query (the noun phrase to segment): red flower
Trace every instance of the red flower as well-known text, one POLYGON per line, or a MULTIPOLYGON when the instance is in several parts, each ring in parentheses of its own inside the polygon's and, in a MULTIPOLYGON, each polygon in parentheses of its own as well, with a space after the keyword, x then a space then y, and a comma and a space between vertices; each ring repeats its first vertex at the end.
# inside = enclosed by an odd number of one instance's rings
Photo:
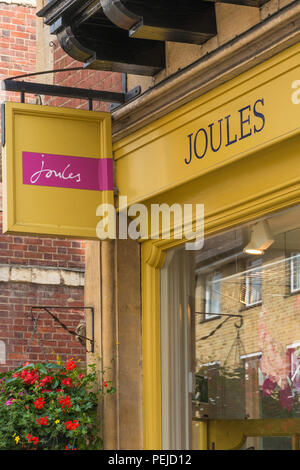
POLYGON ((62 379, 62 384, 69 387, 71 386, 72 380, 71 378, 66 378, 68 379, 62 379))
POLYGON ((75 367, 76 369, 76 365, 72 359, 70 359, 66 364, 66 366, 65 366, 68 371, 70 371, 74 369, 75 367))
POLYGON ((108 385, 106 381, 104 381, 104 387, 107 387, 108 385))
POLYGON ((40 382, 40 386, 43 386, 47 384, 48 383, 52 383, 52 382, 54 378, 51 376, 45 376, 44 379, 43 378, 40 382))
POLYGON ((63 412, 65 412, 65 408, 70 408, 72 406, 70 398, 67 394, 65 397, 60 397, 59 399, 59 403, 61 406, 63 412))
POLYGON ((25 369, 21 371, 20 376, 26 385, 32 385, 36 382, 37 382, 39 377, 37 371, 37 369, 31 370, 30 370, 25 369))
POLYGON ((48 416, 44 417, 41 417, 37 419, 36 420, 37 424, 40 425, 44 425, 44 426, 48 425, 48 416))
POLYGON ((40 409, 42 409, 44 405, 45 401, 44 397, 40 397, 42 398, 38 398, 34 403, 35 408, 40 409))
POLYGON ((77 449, 73 446, 69 445, 67 445, 65 449, 66 450, 75 450, 77 449))
POLYGON ((27 434, 26 439, 27 437, 28 442, 32 442, 35 446, 39 441, 38 437, 31 436, 30 434, 27 434))
POLYGON ((74 420, 73 422, 71 421, 65 422, 64 424, 66 428, 66 429, 71 430, 75 430, 78 426, 79 428, 79 424, 78 420, 74 420))

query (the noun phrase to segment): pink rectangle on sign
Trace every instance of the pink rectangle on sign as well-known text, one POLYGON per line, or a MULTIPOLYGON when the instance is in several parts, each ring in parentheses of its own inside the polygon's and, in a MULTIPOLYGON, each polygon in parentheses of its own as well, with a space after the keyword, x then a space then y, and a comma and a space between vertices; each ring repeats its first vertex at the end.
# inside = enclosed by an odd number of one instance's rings
POLYGON ((92 190, 104 191, 109 190, 113 190, 113 160, 110 158, 94 158, 70 156, 28 152, 22 152, 23 166, 23 184, 39 186, 57 187, 66 188, 92 190))

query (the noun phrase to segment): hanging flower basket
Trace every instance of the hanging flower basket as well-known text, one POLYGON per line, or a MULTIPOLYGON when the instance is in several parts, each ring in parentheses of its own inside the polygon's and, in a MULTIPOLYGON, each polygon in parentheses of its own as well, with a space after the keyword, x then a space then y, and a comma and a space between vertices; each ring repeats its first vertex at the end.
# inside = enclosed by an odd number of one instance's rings
POLYGON ((56 363, 50 363, 26 364, 22 367, 0 375, 0 450, 28 450, 35 449, 53 450, 102 449, 102 443, 99 434, 99 418, 97 414, 97 407, 100 397, 107 393, 115 393, 111 382, 103 381, 103 386, 97 386, 98 380, 95 365, 88 365, 88 373, 81 372, 76 364, 71 358, 66 364, 56 363))

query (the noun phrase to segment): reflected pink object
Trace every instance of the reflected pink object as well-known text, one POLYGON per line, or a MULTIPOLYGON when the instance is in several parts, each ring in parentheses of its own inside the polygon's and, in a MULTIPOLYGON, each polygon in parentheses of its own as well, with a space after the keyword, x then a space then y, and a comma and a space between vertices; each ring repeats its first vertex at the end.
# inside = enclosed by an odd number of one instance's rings
POLYGON ((293 403, 293 397, 292 392, 289 386, 285 388, 280 390, 280 402, 282 406, 282 407, 286 408, 290 411, 292 409, 293 403))
POLYGON ((269 332, 265 321, 266 317, 266 313, 264 308, 262 308, 259 321, 258 330, 258 343, 262 352, 262 356, 260 362, 261 371, 267 377, 264 382, 262 387, 264 396, 271 396, 277 386, 280 386, 280 402, 283 408, 290 410, 292 409, 293 401, 292 391, 291 390, 288 382, 289 368, 289 362, 287 354, 283 345, 272 338, 269 332))
POLYGON ((274 391, 277 385, 277 382, 273 381, 269 378, 267 378, 264 382, 262 387, 263 389, 263 394, 266 396, 271 396, 274 391))
POLYGON ((274 340, 269 333, 265 321, 266 313, 263 307, 260 317, 258 328, 258 340, 259 346, 262 352, 260 363, 261 370, 263 374, 268 376, 271 380, 281 384, 281 388, 285 388, 288 383, 287 378, 289 371, 289 361, 285 350, 282 344, 274 340))

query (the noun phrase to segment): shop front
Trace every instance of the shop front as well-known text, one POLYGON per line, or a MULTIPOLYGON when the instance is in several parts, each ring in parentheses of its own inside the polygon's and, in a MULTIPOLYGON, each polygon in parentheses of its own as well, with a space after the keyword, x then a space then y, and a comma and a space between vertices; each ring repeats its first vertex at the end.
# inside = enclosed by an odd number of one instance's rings
POLYGON ((144 203, 150 212, 153 204, 180 205, 183 211, 185 204, 203 204, 205 240, 202 249, 186 250, 186 240, 176 237, 179 227, 173 224, 170 237, 145 238, 141 240, 142 356, 143 384, 142 389, 143 449, 297 449, 300 432, 300 322, 300 187, 299 183, 300 115, 300 47, 296 44, 259 65, 114 143, 116 182, 121 196, 127 196, 128 207, 135 203, 144 203))

